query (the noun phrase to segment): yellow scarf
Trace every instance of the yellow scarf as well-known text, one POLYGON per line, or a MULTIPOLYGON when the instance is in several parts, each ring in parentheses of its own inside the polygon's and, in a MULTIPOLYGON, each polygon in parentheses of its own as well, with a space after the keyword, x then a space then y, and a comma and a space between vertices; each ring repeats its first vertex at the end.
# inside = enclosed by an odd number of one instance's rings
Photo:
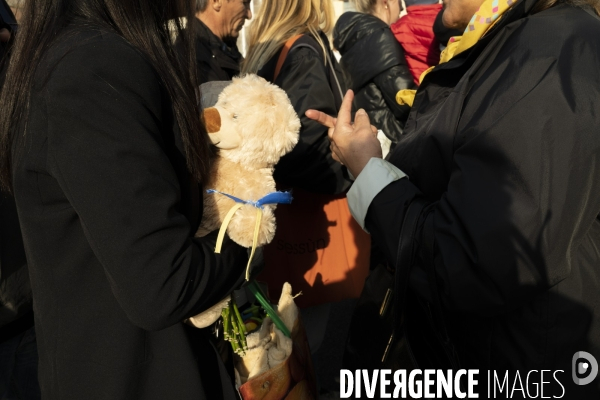
MULTIPOLYGON (((441 54, 439 64, 445 63, 455 56, 472 47, 494 24, 499 18, 502 15, 515 4, 516 0, 485 0, 470 21, 462 36, 456 36, 451 38, 446 48, 441 54)), ((401 105, 407 104, 412 107, 416 90, 406 89, 398 92, 396 96, 396 101, 401 105)), ((425 76, 435 67, 433 66, 421 73, 419 81, 420 84, 425 76)))

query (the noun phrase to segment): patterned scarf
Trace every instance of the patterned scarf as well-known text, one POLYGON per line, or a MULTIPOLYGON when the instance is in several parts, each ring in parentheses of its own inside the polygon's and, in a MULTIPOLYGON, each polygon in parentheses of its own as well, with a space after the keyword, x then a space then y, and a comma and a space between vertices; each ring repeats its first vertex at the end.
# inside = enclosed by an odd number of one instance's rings
MULTIPOLYGON (((474 46, 505 12, 511 8, 516 2, 516 0, 485 0, 471 19, 462 36, 456 36, 451 38, 446 48, 441 54, 439 64, 445 63, 457 55, 474 46)), ((407 104, 412 107, 416 90, 406 89, 398 92, 396 96, 396 101, 401 105, 407 104)), ((423 82, 424 77, 436 66, 432 66, 421 74, 419 82, 423 82)))

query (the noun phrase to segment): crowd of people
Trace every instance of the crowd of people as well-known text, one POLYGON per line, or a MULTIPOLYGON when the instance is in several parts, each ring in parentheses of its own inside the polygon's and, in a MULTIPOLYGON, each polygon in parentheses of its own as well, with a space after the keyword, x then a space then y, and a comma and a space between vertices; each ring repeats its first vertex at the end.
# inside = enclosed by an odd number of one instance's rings
MULTIPOLYGON (((337 369, 467 369, 519 372, 524 376, 534 370, 567 371, 544 392, 559 399, 600 399, 600 377, 585 385, 576 383, 574 354, 585 352, 600 362, 600 0, 392 0, 354 0, 355 10, 334 18, 332 0, 262 0, 253 14, 250 0, 29 0, 9 3, 19 23, 18 31, 3 21, 0 108, 0 399, 238 399, 231 347, 224 345, 220 321, 202 330, 183 322, 244 287, 249 251, 225 237, 220 255, 214 252, 217 231, 201 238, 193 237, 202 217, 203 183, 218 152, 210 141, 200 112, 201 85, 254 73, 284 90, 301 122, 298 145, 273 168, 278 189, 292 188, 310 199, 346 200, 355 225, 370 235, 370 246, 354 244, 369 262, 351 267, 364 270, 363 293, 331 298, 350 297, 349 326, 341 327, 344 347, 328 361, 337 369), (240 31, 249 24, 246 49, 236 47, 240 31)), ((341 334, 326 327, 332 316, 329 299, 305 289, 310 306, 301 310, 313 356, 327 337, 341 334)), ((260 280, 289 265, 269 265, 269 245, 253 263, 252 278, 260 280)), ((318 266, 321 255, 335 246, 331 235, 299 276, 318 266)), ((346 223, 340 216, 327 222, 339 227, 346 223)), ((324 399, 328 383, 317 375, 324 399)), ((301 206, 292 202, 289 213, 301 206)))

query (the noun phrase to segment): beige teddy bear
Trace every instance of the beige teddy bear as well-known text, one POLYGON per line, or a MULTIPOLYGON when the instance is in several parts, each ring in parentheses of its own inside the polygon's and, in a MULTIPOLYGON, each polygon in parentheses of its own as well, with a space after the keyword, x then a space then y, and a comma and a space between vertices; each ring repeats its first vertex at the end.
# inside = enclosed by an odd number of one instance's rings
MULTIPOLYGON (((201 86, 202 103, 214 103, 212 97, 218 94, 216 105, 203 109, 203 119, 212 143, 219 148, 218 156, 213 163, 208 181, 203 184, 204 189, 211 189, 245 200, 254 202, 275 191, 275 183, 272 175, 274 166, 282 156, 290 151, 298 141, 300 121, 284 91, 256 75, 251 74, 238 78, 233 78, 232 82, 209 82, 201 86)), ((202 220, 196 236, 201 237, 220 228, 227 214, 237 202, 219 193, 209 194, 205 193, 202 220)), ((252 247, 257 214, 255 205, 246 204, 237 210, 227 228, 227 233, 232 240, 244 247, 252 247)), ((273 239, 275 232, 274 204, 264 205, 257 243, 257 247, 266 244, 273 239)), ((230 295, 202 313, 186 321, 199 328, 207 327, 220 317, 222 309, 228 306, 230 295)))
MULTIPOLYGON (((209 180, 203 184, 204 189, 211 189, 234 196, 242 200, 255 202, 264 196, 275 191, 275 183, 272 175, 274 166, 282 156, 291 151, 297 142, 300 128, 300 121, 293 108, 286 93, 278 87, 255 75, 252 74, 233 79, 232 83, 226 86, 219 95, 215 106, 203 109, 203 117, 211 142, 220 149, 218 155, 212 166, 209 180)), ((204 193, 203 217, 196 236, 200 237, 220 228, 225 216, 236 203, 231 198, 219 193, 208 194, 204 193)), ((257 215, 256 207, 251 204, 246 204, 234 213, 226 232, 232 240, 244 247, 252 246, 257 215)), ((275 204, 262 206, 263 214, 259 230, 257 245, 260 246, 268 243, 273 239, 276 227, 274 214, 275 204)))

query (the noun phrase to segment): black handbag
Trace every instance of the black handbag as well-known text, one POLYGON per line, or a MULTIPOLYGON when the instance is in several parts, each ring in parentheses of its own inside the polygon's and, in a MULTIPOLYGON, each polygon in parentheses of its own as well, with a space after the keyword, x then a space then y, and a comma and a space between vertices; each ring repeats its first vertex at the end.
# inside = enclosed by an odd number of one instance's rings
MULTIPOLYGON (((425 204, 423 200, 415 199, 408 207, 401 230, 396 263, 392 268, 384 263, 379 263, 371 270, 359 299, 352 315, 343 362, 344 368, 350 370, 365 369, 371 371, 376 369, 407 370, 431 368, 440 369, 459 369, 458 356, 449 338, 444 321, 440 298, 435 289, 435 271, 432 263, 428 263, 427 270, 433 294, 431 303, 422 300, 411 292, 408 285, 410 273, 414 263, 414 239, 425 204)), ((433 256, 433 243, 429 243, 427 251, 433 256)), ((432 229, 432 225, 426 226, 422 229, 432 229)))

